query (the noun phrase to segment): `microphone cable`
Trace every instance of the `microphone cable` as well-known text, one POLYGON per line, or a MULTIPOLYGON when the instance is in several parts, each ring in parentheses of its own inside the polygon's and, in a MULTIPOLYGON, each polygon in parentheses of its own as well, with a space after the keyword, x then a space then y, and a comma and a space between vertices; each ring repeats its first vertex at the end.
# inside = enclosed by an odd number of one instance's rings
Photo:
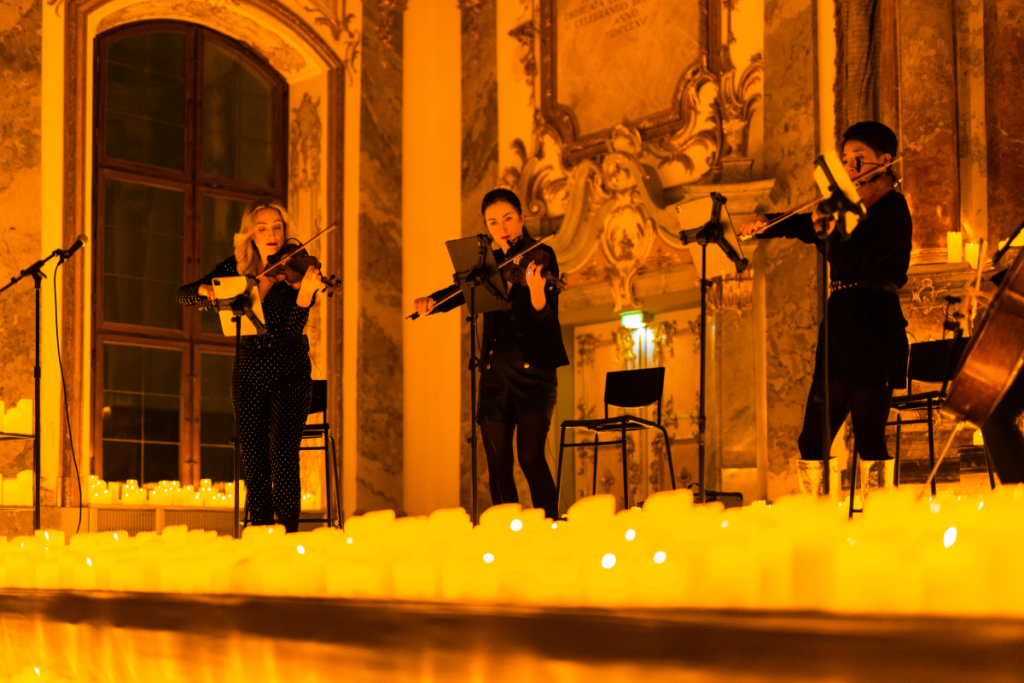
POLYGON ((74 448, 73 436, 71 432, 71 426, 65 377, 64 373, 60 348, 59 327, 59 318, 57 300, 57 272, 64 260, 60 259, 54 269, 53 279, 55 327, 58 362, 60 369, 68 437, 78 486, 79 508, 78 524, 76 528, 76 534, 80 532, 83 510, 83 497, 80 473, 74 448))

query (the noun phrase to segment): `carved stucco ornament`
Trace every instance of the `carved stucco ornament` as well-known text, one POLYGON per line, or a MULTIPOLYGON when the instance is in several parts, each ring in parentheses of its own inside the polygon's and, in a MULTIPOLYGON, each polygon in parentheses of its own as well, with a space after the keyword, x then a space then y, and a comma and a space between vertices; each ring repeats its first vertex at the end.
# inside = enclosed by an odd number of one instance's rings
POLYGON ((342 41, 344 46, 343 50, 345 69, 351 86, 357 71, 356 62, 358 58, 362 39, 361 31, 356 27, 358 19, 355 13, 347 12, 347 0, 343 0, 339 10, 338 0, 310 0, 313 5, 304 7, 305 11, 320 15, 314 18, 314 24, 327 27, 335 41, 342 41))
POLYGON ((145 3, 133 4, 115 11, 102 19, 97 29, 97 34, 125 24, 158 19, 176 18, 203 25, 231 36, 250 46, 265 57, 275 69, 284 74, 300 73, 306 66, 306 61, 300 53, 281 38, 252 19, 236 12, 227 0, 213 0, 209 2, 198 0, 152 0, 145 3))

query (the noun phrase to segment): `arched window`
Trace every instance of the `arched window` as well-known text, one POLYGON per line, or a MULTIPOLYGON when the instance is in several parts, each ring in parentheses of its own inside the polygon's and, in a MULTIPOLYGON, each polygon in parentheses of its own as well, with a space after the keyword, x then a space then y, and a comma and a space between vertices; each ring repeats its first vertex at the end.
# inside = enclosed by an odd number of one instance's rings
POLYGON ((197 279, 233 252, 232 238, 248 200, 263 196, 286 198, 286 84, 270 66, 241 44, 205 28, 177 22, 148 22, 113 30, 96 38, 94 177, 95 181, 94 326, 94 472, 106 480, 173 481, 198 484, 200 478, 231 480, 233 419, 229 390, 234 339, 223 337, 216 313, 183 308, 176 303, 177 288, 197 279))

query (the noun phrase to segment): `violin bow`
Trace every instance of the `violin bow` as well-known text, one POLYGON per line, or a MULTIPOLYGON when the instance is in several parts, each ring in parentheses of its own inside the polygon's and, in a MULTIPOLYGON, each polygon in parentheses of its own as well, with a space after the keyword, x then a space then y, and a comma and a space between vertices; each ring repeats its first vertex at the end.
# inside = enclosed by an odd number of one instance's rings
MULTIPOLYGON (((755 232, 748 235, 739 236, 739 239, 745 241, 752 239, 757 235, 791 217, 824 201, 825 197, 820 197, 803 204, 785 213, 768 223, 764 225, 755 232)), ((879 167, 863 173, 850 180, 853 182, 862 185, 875 176, 880 174, 893 165, 903 161, 904 157, 900 156, 879 167)))
MULTIPOLYGON (((535 248, 546 241, 555 236, 549 235, 534 241, 536 242, 520 252, 515 256, 506 260, 498 265, 498 270, 520 258, 527 252, 535 248)), ((433 314, 434 309, 439 305, 447 301, 461 293, 461 289, 458 289, 443 299, 435 303, 431 311, 427 315, 433 314)), ((415 320, 421 316, 417 311, 405 317, 408 319, 415 320)))
POLYGON ((335 221, 326 228, 317 233, 311 237, 305 242, 300 244, 292 253, 286 256, 279 261, 269 266, 257 275, 257 279, 274 269, 287 263, 289 259, 314 241, 340 226, 340 221, 335 221))
POLYGON ((534 249, 555 236, 552 234, 535 240, 535 243, 524 249, 512 257, 505 260, 505 261, 498 265, 498 270, 500 270, 509 264, 515 262, 528 252, 534 249))

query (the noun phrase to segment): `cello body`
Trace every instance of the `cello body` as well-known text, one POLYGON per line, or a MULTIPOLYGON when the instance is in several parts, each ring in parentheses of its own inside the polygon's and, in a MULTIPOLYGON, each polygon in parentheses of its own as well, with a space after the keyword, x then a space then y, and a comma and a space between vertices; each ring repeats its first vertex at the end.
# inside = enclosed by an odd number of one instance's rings
POLYGON ((1024 250, 1022 250, 1004 277, 984 316, 964 351, 958 370, 950 385, 943 410, 959 418, 968 420, 979 427, 983 425, 1016 378, 1024 361, 1024 250))

